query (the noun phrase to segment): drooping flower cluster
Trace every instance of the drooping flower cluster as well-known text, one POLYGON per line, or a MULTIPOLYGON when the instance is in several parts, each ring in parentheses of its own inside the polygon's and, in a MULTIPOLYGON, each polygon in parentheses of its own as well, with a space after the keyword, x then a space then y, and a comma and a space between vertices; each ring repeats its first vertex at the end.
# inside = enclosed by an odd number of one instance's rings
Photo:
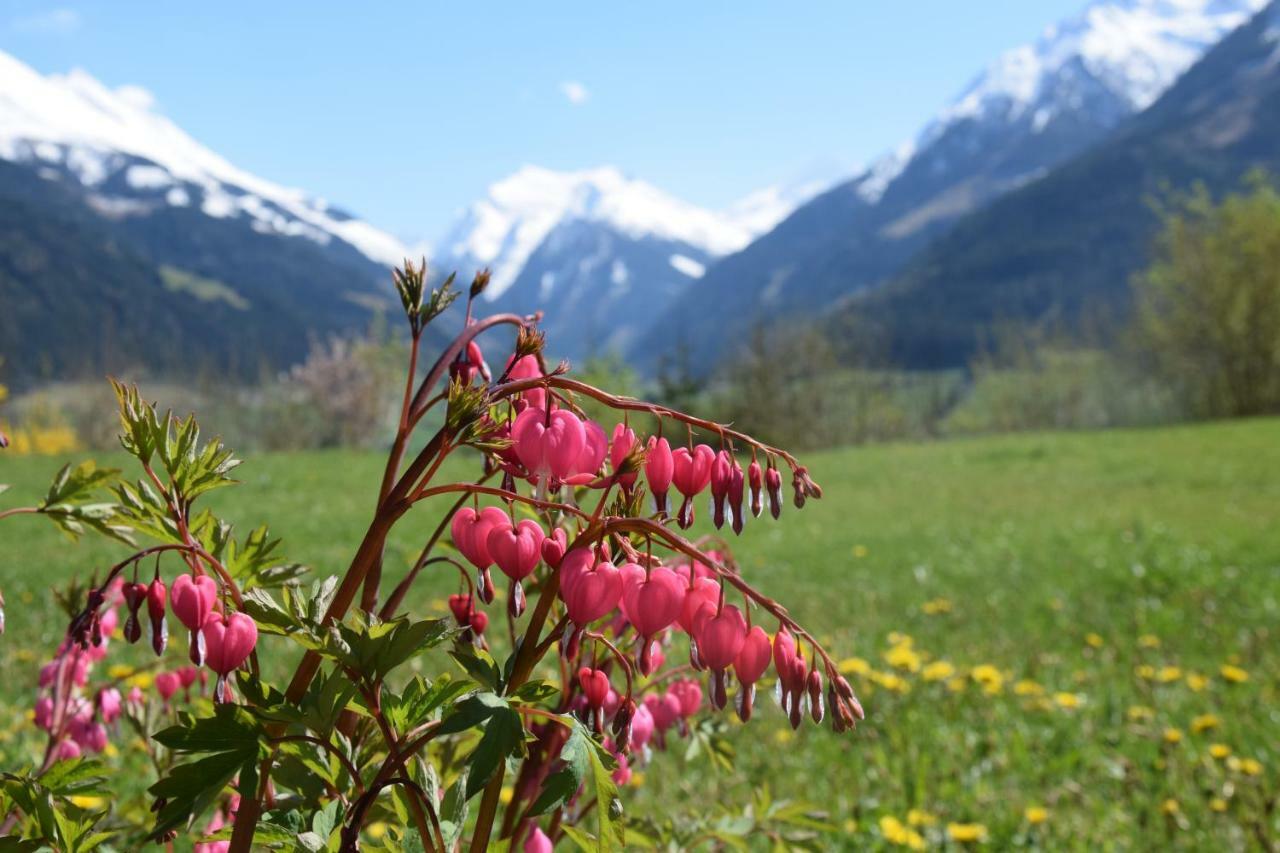
POLYGON ((179 678, 182 687, 189 687, 197 676, 197 667, 206 666, 218 675, 213 695, 218 702, 230 702, 232 690, 227 677, 244 664, 256 646, 258 634, 257 624, 247 614, 223 606, 217 581, 207 574, 184 573, 174 579, 171 587, 165 586, 158 569, 151 583, 124 582, 120 573, 125 564, 117 566, 105 587, 90 590, 87 608, 73 621, 69 634, 72 645, 91 655, 105 656, 106 642, 104 627, 115 626, 117 604, 123 603, 127 611, 123 634, 127 642, 136 643, 142 636, 140 611, 145 603, 149 620, 151 646, 157 655, 162 655, 167 647, 166 604, 189 633, 189 657, 193 666, 174 673, 160 673, 155 684, 166 702, 177 688, 179 678), (105 611, 100 611, 107 602, 104 590, 111 590, 116 599, 105 611))

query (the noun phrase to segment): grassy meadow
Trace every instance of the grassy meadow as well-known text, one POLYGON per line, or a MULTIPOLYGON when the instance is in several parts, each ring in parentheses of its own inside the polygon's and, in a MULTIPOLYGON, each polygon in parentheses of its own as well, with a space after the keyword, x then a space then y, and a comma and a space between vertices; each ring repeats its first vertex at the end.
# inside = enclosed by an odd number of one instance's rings
MULTIPOLYGON (((1280 839, 1280 419, 1147 430, 1021 435, 917 445, 887 445, 812 454, 804 460, 826 491, 825 500, 749 525, 733 548, 749 578, 831 645, 862 699, 869 718, 852 737, 808 725, 793 733, 770 701, 749 728, 733 733, 738 763, 733 772, 715 771, 702 759, 686 765, 677 749, 657 756, 623 800, 632 815, 712 809, 717 802, 750 802, 752 789, 767 786, 774 797, 807 800, 826 814, 832 830, 823 847, 857 849, 961 847, 1087 849, 1275 849, 1280 839)), ((285 554, 326 574, 342 572, 370 514, 383 460, 373 453, 319 452, 252 456, 239 470, 244 485, 211 496, 211 504, 241 527, 267 521, 285 541, 285 554)), ((0 583, 8 603, 8 632, 0 641, 0 764, 9 767, 36 760, 40 743, 27 719, 37 669, 65 627, 49 586, 107 565, 120 549, 91 539, 72 546, 43 519, 19 517, 0 522, 0 583)), ((0 504, 11 507, 38 498, 59 463, 51 457, 0 457, 0 481, 13 485, 0 504)), ((388 551, 388 571, 403 570, 433 526, 428 510, 404 522, 388 551)), ((457 577, 423 577, 413 606, 441 611, 457 577)))

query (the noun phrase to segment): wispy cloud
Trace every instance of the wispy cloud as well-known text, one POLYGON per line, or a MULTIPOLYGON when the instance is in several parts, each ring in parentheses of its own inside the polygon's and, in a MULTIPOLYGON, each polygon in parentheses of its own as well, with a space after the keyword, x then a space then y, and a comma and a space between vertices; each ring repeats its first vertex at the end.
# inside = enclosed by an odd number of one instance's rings
POLYGON ((33 34, 66 35, 78 30, 83 22, 78 11, 68 8, 56 8, 50 10, 17 17, 12 20, 11 25, 12 29, 19 32, 33 34))
POLYGON ((569 102, 575 106, 579 106, 587 102, 590 98, 590 94, 586 87, 581 83, 576 81, 566 81, 560 84, 560 91, 569 102))

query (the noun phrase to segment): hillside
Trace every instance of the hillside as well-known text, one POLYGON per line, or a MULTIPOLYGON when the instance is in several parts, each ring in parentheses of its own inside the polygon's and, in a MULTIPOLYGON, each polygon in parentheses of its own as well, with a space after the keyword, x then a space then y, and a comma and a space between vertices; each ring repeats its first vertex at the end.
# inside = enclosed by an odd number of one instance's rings
POLYGON ((847 310, 878 322, 889 336, 895 357, 912 368, 962 365, 985 330, 996 320, 1076 320, 1085 309, 1121 315, 1128 304, 1130 276, 1145 264, 1158 222, 1157 205, 1174 191, 1185 191, 1198 181, 1217 194, 1237 188, 1241 177, 1252 169, 1280 170, 1280 3, 1274 3, 1212 50, 1151 107, 1124 125, 1112 138, 1045 177, 966 218, 918 258, 888 288, 850 301, 847 310))

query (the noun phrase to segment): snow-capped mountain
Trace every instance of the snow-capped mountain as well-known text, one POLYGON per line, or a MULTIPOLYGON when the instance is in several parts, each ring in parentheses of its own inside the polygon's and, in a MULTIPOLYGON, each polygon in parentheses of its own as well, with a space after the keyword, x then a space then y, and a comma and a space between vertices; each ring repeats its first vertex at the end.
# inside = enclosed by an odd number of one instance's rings
POLYGON ((558 226, 572 222, 598 223, 620 236, 638 240, 646 238, 685 244, 696 248, 701 255, 718 256, 743 248, 751 238, 772 226, 820 187, 774 187, 754 194, 722 213, 703 208, 674 197, 641 179, 631 178, 612 166, 565 172, 529 165, 490 186, 485 196, 464 210, 438 244, 437 258, 443 264, 463 270, 488 266, 493 278, 487 295, 494 300, 515 283, 529 258, 558 226))
POLYGON ((873 163, 864 173, 799 207, 768 234, 711 267, 696 289, 690 289, 637 343, 636 356, 651 358, 683 340, 700 364, 715 361, 756 320, 819 312, 859 291, 885 283, 911 256, 961 216, 1034 179, 1106 137, 1121 122, 1147 106, 1209 48, 1263 6, 1267 0, 1097 0, 1075 16, 1049 27, 1037 41, 1003 53, 913 138, 873 163))
POLYGON ((314 337, 366 329, 372 312, 392 307, 387 267, 404 259, 399 242, 380 230, 298 190, 288 189, 233 166, 157 112, 148 92, 137 87, 108 88, 83 71, 47 76, 0 52, 0 234, 0 348, 5 351, 6 380, 17 385, 40 376, 92 375, 141 368, 188 376, 204 370, 252 376, 301 360, 314 337))
POLYGON ((103 211, 125 216, 159 205, 195 208, 212 218, 245 218, 257 232, 302 237, 324 245, 336 239, 348 244, 376 263, 389 266, 403 261, 405 248, 393 237, 298 190, 286 188, 241 170, 196 141, 166 117, 154 111, 153 99, 146 90, 133 86, 110 89, 82 70, 45 76, 0 51, 0 158, 64 171, 94 191, 95 202, 103 211))
POLYGON ((562 173, 535 166, 526 166, 491 186, 484 197, 464 210, 438 245, 437 266, 469 276, 474 269, 488 267, 493 275, 486 296, 501 309, 526 313, 544 309, 547 332, 557 355, 577 358, 594 352, 623 351, 633 343, 646 322, 682 295, 716 258, 742 248, 827 184, 814 179, 778 185, 755 192, 723 211, 712 211, 674 197, 648 183, 628 176, 612 166, 562 173))

